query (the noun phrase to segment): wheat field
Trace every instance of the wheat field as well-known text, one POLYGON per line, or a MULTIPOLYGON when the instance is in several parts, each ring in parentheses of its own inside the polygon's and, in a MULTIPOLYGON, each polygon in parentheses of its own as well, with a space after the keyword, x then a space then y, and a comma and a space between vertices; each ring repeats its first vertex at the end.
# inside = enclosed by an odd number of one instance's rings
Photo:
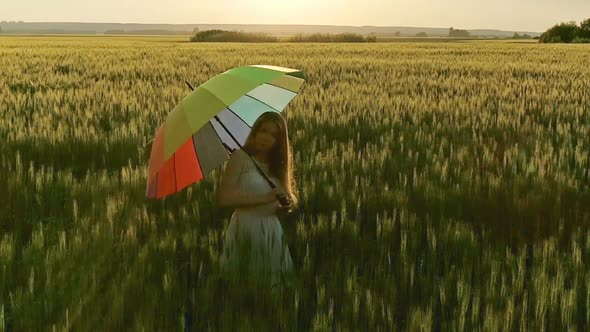
POLYGON ((588 46, 486 41, 372 43, 368 44, 262 44, 190 43, 179 37, 0 36, 0 297, 0 331, 111 331, 238 330, 451 331, 527 331, 588 330, 590 319, 590 53, 588 46), (248 64, 269 64, 303 70, 307 79, 300 93, 284 111, 294 152, 295 175, 302 208, 281 220, 298 277, 296 286, 276 296, 244 289, 228 291, 219 286, 216 265, 232 210, 216 208, 214 200, 222 169, 217 169, 204 180, 160 202, 144 198, 150 148, 149 142, 169 111, 188 93, 184 79, 196 86, 227 69, 248 64))

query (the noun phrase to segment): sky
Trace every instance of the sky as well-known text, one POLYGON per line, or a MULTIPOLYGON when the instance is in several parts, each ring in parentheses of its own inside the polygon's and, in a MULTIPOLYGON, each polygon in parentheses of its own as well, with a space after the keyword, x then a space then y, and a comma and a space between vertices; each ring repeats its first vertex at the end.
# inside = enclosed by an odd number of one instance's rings
POLYGON ((72 0, 0 0, 0 21, 53 22, 153 23, 188 24, 299 24, 322 25, 439 27, 443 28, 454 27, 458 29, 495 29, 517 31, 541 32, 557 23, 569 21, 579 22, 590 17, 590 0, 383 0, 163 0, 104 0, 94 1, 72 0))

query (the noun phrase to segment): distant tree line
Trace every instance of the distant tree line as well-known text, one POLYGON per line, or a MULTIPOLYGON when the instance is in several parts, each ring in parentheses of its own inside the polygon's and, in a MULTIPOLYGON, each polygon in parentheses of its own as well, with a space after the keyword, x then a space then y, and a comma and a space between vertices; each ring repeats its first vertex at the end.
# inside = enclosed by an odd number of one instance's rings
POLYGON ((263 33, 251 33, 239 31, 232 31, 220 30, 217 29, 213 30, 197 31, 190 39, 191 42, 276 42, 279 40, 275 37, 269 36, 263 33))
POLYGON ((541 43, 590 43, 590 18, 581 22, 579 26, 574 21, 557 24, 546 31, 540 36, 539 41, 541 43))
MULTIPOLYGON (((499 36, 497 35, 493 36, 489 35, 472 35, 468 30, 457 29, 450 27, 448 31, 448 37, 459 38, 482 39, 491 39, 489 38, 498 39, 531 39, 535 38, 538 39, 538 37, 534 37, 528 34, 520 34, 515 32, 512 36, 506 35, 499 36)), ((419 38, 434 37, 446 37, 437 31, 435 31, 432 36, 424 32, 419 32, 412 36, 419 38)), ((401 31, 396 31, 393 36, 398 37, 402 36, 401 31)), ((410 36, 408 31, 405 36, 410 36)))
POLYGON ((316 33, 307 35, 301 34, 297 35, 288 39, 288 42, 337 42, 357 43, 368 42, 376 42, 377 37, 373 34, 366 37, 359 34, 352 33, 326 34, 316 33))
POLYGON ((449 37, 461 37, 465 38, 466 37, 470 37, 470 35, 469 31, 465 30, 457 29, 452 28, 454 27, 450 27, 449 32, 449 37))
POLYGON ((529 39, 533 38, 533 37, 527 34, 523 34, 521 35, 515 32, 512 38, 515 39, 529 39))
MULTIPOLYGON (((196 28, 193 32, 194 34, 190 39, 191 42, 279 42, 278 38, 261 33, 251 33, 239 31, 213 30, 200 31, 196 28)), ((365 37, 359 34, 350 33, 332 34, 326 34, 317 33, 313 34, 300 34, 286 39, 285 42, 376 42, 377 39, 374 33, 369 35, 370 36, 365 37)))

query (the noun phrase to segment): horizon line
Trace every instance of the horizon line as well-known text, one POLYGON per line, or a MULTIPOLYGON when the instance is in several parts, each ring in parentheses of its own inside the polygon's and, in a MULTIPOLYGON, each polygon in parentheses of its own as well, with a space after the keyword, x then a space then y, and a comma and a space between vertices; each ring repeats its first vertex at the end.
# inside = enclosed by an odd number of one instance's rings
MULTIPOLYGON (((418 29, 422 28, 431 29, 448 29, 451 27, 439 27, 396 25, 345 25, 323 24, 283 24, 261 23, 155 23, 133 22, 94 22, 72 21, 31 21, 13 20, 9 21, 3 20, 0 23, 64 23, 109 24, 132 24, 155 25, 254 25, 277 26, 314 26, 337 27, 352 27, 361 28, 365 27, 386 28, 413 28, 418 29)), ((457 28, 461 30, 490 30, 514 32, 523 32, 542 33, 542 32, 527 30, 499 29, 501 28, 457 28)))

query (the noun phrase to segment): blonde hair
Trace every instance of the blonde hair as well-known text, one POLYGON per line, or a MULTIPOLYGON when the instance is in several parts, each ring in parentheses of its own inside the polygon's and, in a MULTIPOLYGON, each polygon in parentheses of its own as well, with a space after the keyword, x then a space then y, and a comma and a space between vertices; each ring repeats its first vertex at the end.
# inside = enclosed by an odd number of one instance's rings
POLYGON ((292 148, 289 141, 288 134, 287 124, 284 118, 278 112, 270 111, 264 113, 255 121, 242 149, 249 154, 255 153, 254 138, 262 124, 268 121, 272 122, 279 128, 278 137, 275 137, 275 144, 268 153, 268 159, 269 171, 271 175, 276 177, 282 183, 285 193, 290 199, 292 203, 291 209, 295 208, 299 203, 297 190, 295 184, 292 152, 292 148))

